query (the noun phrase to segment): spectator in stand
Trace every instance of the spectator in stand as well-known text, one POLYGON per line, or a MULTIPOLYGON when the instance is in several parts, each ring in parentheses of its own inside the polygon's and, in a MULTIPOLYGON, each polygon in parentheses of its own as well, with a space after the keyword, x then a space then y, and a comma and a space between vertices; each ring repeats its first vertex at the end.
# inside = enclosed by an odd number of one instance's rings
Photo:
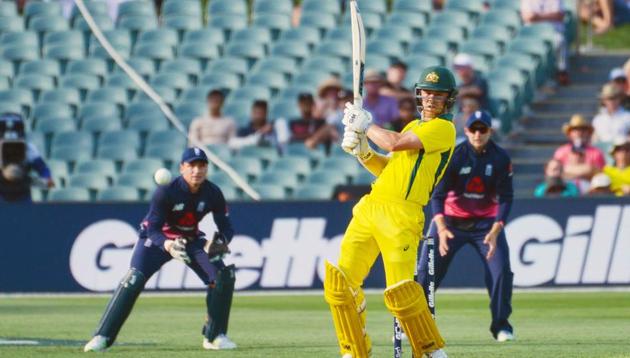
POLYGON ((388 129, 393 131, 400 132, 405 128, 405 126, 417 118, 418 118, 416 104, 414 99, 410 98, 403 98, 399 100, 399 116, 393 121, 384 126, 385 129, 388 129))
MULTIPOLYGON (((459 78, 458 95, 458 105, 461 109, 461 102, 463 98, 471 97, 477 99, 481 110, 489 111, 488 86, 487 81, 483 78, 481 74, 475 71, 472 58, 468 54, 460 53, 453 58, 453 66, 459 78)), ((467 119, 469 117, 463 117, 467 119)))
POLYGON ((280 154, 284 153, 288 139, 288 127, 285 119, 279 118, 272 122, 268 121, 268 106, 266 101, 262 100, 256 100, 252 105, 250 122, 245 126, 238 129, 235 137, 230 138, 228 144, 231 149, 237 150, 244 147, 249 146, 275 147, 280 154))
POLYGON ((523 22, 527 25, 542 22, 550 23, 554 27, 556 34, 555 40, 557 75, 557 80, 560 85, 568 85, 569 81, 569 77, 567 69, 568 47, 566 38, 564 21, 565 9, 561 0, 521 0, 521 15, 523 22))
POLYGON ((454 123, 456 130, 456 143, 458 144, 467 139, 464 132, 465 124, 468 118, 474 113, 480 109, 479 102, 476 97, 472 96, 465 96, 460 99, 460 106, 459 111, 454 117, 453 123, 454 123))
POLYGON ((622 69, 623 70, 625 79, 624 97, 622 101, 622 105, 626 110, 630 111, 630 59, 628 59, 625 63, 622 69))
POLYGON ((591 23, 596 34, 601 34, 616 26, 630 22, 630 1, 626 0, 592 0, 588 1, 583 1, 579 11, 580 19, 585 23, 591 23))
POLYGON ((611 188, 614 193, 619 196, 630 196, 630 141, 626 138, 621 137, 616 139, 610 153, 614 161, 614 165, 608 165, 604 167, 603 172, 611 179, 611 188))
POLYGON ((332 143, 333 142, 339 142, 343 135, 344 129, 344 125, 342 121, 344 115, 345 103, 348 102, 352 102, 354 98, 352 90, 346 89, 342 89, 338 94, 337 106, 336 110, 329 115, 326 119, 327 125, 329 128, 332 143))
POLYGON ((364 109, 371 113, 373 117, 374 123, 382 127, 398 117, 398 101, 394 98, 382 95, 379 93, 385 84, 385 80, 381 73, 373 69, 368 69, 365 73, 364 81, 365 93, 363 104, 364 109))
POLYGON ((325 144, 328 151, 330 147, 330 131, 324 119, 315 117, 314 113, 315 103, 313 96, 309 93, 303 93, 298 96, 298 104, 301 115, 300 118, 293 119, 289 122, 289 126, 291 134, 290 139, 291 142, 303 142, 307 148, 314 149, 320 144, 325 144))
POLYGON ((575 114, 571 118, 569 122, 564 124, 562 130, 568 138, 569 142, 559 147, 555 152, 553 158, 561 162, 563 166, 564 179, 572 181, 580 190, 583 193, 587 192, 590 180, 594 174, 601 171, 605 165, 605 160, 604 155, 600 149, 591 145, 590 143, 593 132, 593 128, 583 116, 579 114, 575 114))
POLYGON ((563 170, 562 163, 555 159, 550 159, 545 166, 545 178, 544 182, 538 185, 535 190, 534 195, 536 197, 574 197, 579 196, 579 190, 572 182, 566 182, 563 178, 563 170))
POLYGON ((330 116, 335 114, 339 105, 339 93, 342 89, 342 85, 338 78, 334 77, 330 77, 321 83, 318 89, 318 97, 315 108, 315 117, 327 119, 330 116))
POLYGON ((237 128, 236 123, 231 117, 222 116, 222 108, 224 101, 224 94, 219 90, 211 90, 207 96, 208 111, 209 115, 196 118, 193 120, 189 128, 189 137, 194 139, 205 145, 222 144, 226 144, 236 133, 237 128))
POLYGON ((606 174, 602 173, 597 173, 599 174, 594 175, 590 183, 590 188, 588 192, 588 196, 613 196, 614 194, 611 188, 611 179, 606 174))
POLYGON ((407 74, 407 66, 404 62, 396 61, 390 65, 386 73, 386 82, 380 91, 381 95, 393 97, 400 101, 401 99, 406 98, 413 98, 412 92, 408 89, 404 87, 403 82, 407 74))
POLYGON ((601 101, 602 107, 597 115, 593 119, 594 134, 593 143, 607 145, 611 144, 616 137, 622 137, 627 136, 630 131, 630 113, 621 107, 621 103, 623 96, 622 90, 615 84, 609 83, 604 85, 599 97, 601 101))

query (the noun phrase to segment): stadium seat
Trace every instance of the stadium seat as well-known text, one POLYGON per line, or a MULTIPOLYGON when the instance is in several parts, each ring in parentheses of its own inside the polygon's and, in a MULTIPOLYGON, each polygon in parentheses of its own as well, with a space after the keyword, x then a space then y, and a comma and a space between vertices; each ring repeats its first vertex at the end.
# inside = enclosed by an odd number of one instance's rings
POLYGON ((132 1, 121 2, 118 8, 118 15, 119 19, 123 19, 127 17, 133 16, 133 17, 137 16, 151 18, 156 18, 156 13, 155 8, 153 2, 148 1, 136 0, 130 0, 132 1))
POLYGON ((320 42, 321 38, 321 34, 318 29, 306 26, 299 26, 301 27, 291 28, 286 30, 282 32, 280 36, 279 41, 289 41, 306 42, 311 49, 320 42))
POLYGON ((265 169, 272 163, 278 159, 278 153, 276 149, 268 147, 249 146, 240 149, 237 155, 241 157, 257 158, 263 161, 262 162, 265 169))
POLYGON ((80 74, 93 75, 98 76, 99 80, 102 82, 104 78, 108 75, 107 63, 101 59, 91 58, 89 59, 77 60, 71 61, 67 64, 66 71, 67 74, 80 74))
MULTIPOLYGON (((409 53, 417 55, 429 55, 437 57, 444 63, 449 55, 449 49, 448 44, 442 41, 437 39, 426 38, 412 44, 409 53)), ((406 64, 411 65, 410 62, 406 64)))
POLYGON ((69 170, 68 165, 65 160, 51 159, 46 159, 46 163, 51 173, 53 179, 57 187, 61 187, 65 185, 69 176, 69 170))
POLYGON ((29 113, 34 101, 32 92, 26 89, 12 88, 13 89, 0 90, 0 102, 16 104, 21 106, 23 112, 29 113))
MULTIPOLYGON (((97 158, 108 159, 112 160, 116 162, 119 168, 124 162, 136 159, 138 156, 136 151, 131 147, 129 147, 124 144, 119 145, 99 146, 97 150, 97 158)), ((102 132, 101 136, 105 135, 110 132, 102 132)))
POLYGON ((271 32, 268 28, 264 27, 252 26, 247 28, 238 30, 233 33, 229 41, 238 42, 253 42, 267 45, 272 42, 271 32))
POLYGON ((344 185, 348 183, 348 178, 337 175, 339 174, 337 170, 320 169, 312 172, 306 179, 307 183, 312 184, 328 185, 332 188, 338 185, 344 185))
POLYGON ((134 48, 133 52, 134 56, 143 57, 150 59, 154 62, 154 67, 158 68, 161 62, 172 59, 174 56, 173 49, 167 46, 157 43, 152 43, 148 44, 140 44, 134 48))
POLYGON ((253 85, 247 85, 240 88, 234 90, 229 94, 228 100, 233 99, 240 99, 245 98, 252 101, 255 100, 260 100, 269 101, 271 98, 271 91, 268 87, 253 85))
MULTIPOLYGON (((129 31, 125 29, 114 29, 110 30, 103 31, 103 34, 114 48, 118 50, 126 49, 128 53, 132 46, 132 39, 129 31)), ((89 41, 90 53, 92 53, 92 50, 96 47, 100 47, 100 45, 96 38, 92 36, 89 41)))
POLYGON ((254 13, 254 17, 252 23, 253 26, 263 27, 271 30, 271 34, 273 39, 278 39, 281 32, 290 28, 291 26, 291 19, 289 15, 280 14, 276 13, 254 13))
POLYGON ((0 16, 0 33, 7 32, 15 32, 24 30, 24 23, 22 17, 16 16, 0 16))
POLYGON ((67 21, 64 17, 60 16, 49 16, 41 15, 32 18, 28 21, 27 26, 28 29, 37 32, 41 44, 43 41, 43 39, 46 33, 51 32, 67 30, 70 28, 67 21))
POLYGON ((54 118, 72 118, 74 113, 73 112, 69 105, 62 103, 46 102, 42 102, 37 104, 33 107, 31 115, 31 119, 36 122, 43 119, 54 118))
POLYGON ((399 60, 402 58, 404 51, 402 46, 400 43, 391 41, 391 40, 374 40, 368 41, 366 48, 366 52, 372 54, 378 54, 386 56, 391 60, 399 60))
POLYGON ((159 73, 166 72, 178 72, 185 73, 191 83, 195 83, 197 80, 199 75, 202 71, 201 63, 195 59, 183 57, 179 57, 174 59, 165 61, 162 63, 159 69, 159 73))
POLYGON ((148 17, 144 16, 127 16, 120 18, 119 16, 117 28, 129 30, 131 35, 132 43, 135 42, 140 32, 149 30, 154 29, 158 27, 157 20, 155 16, 148 17))
POLYGON ((492 9, 487 12, 481 17, 480 24, 487 25, 500 25, 506 27, 513 33, 521 26, 521 20, 518 12, 512 10, 506 9, 492 9))
POLYGON ((35 123, 34 129, 45 134, 49 134, 63 132, 72 131, 76 130, 76 122, 72 118, 60 117, 46 117, 48 118, 43 118, 35 123))
POLYGON ((124 88, 127 93, 127 98, 130 98, 137 88, 136 84, 135 84, 131 78, 124 73, 113 73, 106 78, 105 87, 117 87, 124 88))
POLYGON ((7 101, 0 101, 0 113, 10 112, 13 113, 21 113, 24 115, 22 112, 22 106, 18 103, 7 101))
MULTIPOLYGON (((174 88, 155 84, 157 85, 151 85, 153 89, 164 101, 168 105, 173 105, 177 100, 178 95, 178 91, 174 88)), ((137 91, 133 97, 133 102, 153 102, 148 95, 142 91, 137 91)))
POLYGON ((299 185, 296 174, 290 170, 275 170, 273 171, 266 171, 258 178, 257 183, 260 184, 268 184, 277 185, 283 187, 288 195, 294 192, 299 185))
POLYGON ((516 2, 509 0, 491 0, 491 4, 493 8, 504 9, 508 9, 514 11, 520 11, 520 7, 518 2, 516 2))
POLYGON ((253 4, 253 14, 266 13, 275 14, 290 15, 293 10, 293 4, 291 0, 255 0, 253 4))
POLYGON ((320 184, 306 184, 299 187, 295 192, 292 199, 299 200, 331 200, 333 195, 334 188, 328 185, 320 184))
POLYGON ((175 163, 179 163, 181 158, 181 154, 185 147, 175 145, 167 142, 168 143, 162 143, 158 145, 154 145, 154 144, 147 146, 144 156, 146 158, 153 158, 162 160, 169 166, 175 163))
POLYGON ((180 42, 179 37, 177 31, 173 29, 169 28, 155 28, 157 29, 152 29, 141 32, 138 36, 138 41, 137 45, 142 44, 149 44, 154 43, 161 44, 162 46, 166 45, 171 47, 175 46, 180 42))
POLYGON ((79 188, 83 188, 95 191, 104 189, 110 186, 109 180, 104 176, 100 173, 77 173, 71 175, 69 179, 69 187, 79 188))
POLYGON ((218 28, 207 28, 188 31, 184 34, 183 42, 188 43, 196 43, 203 42, 207 44, 218 45, 222 46, 225 42, 225 35, 222 29, 218 28))
POLYGON ((247 177, 248 180, 254 180, 260 176, 263 172, 263 168, 261 160, 254 158, 238 157, 234 157, 229 160, 228 164, 238 173, 243 176, 247 177))
POLYGON ((351 46, 349 46, 348 42, 339 40, 326 40, 319 45, 315 50, 314 53, 320 55, 325 55, 339 57, 345 61, 349 61, 351 57, 351 46))
POLYGON ((119 109, 118 109, 117 105, 111 102, 90 102, 82 105, 80 109, 78 114, 78 118, 81 119, 98 116, 115 117, 120 117, 119 109))
POLYGON ((179 93, 186 89, 190 86, 190 83, 188 75, 182 72, 163 72, 152 76, 150 83, 151 85, 157 87, 169 87, 175 89, 179 93))
POLYGON ((207 113, 207 109, 204 103, 192 102, 185 102, 177 105, 174 112, 177 117, 183 122, 187 128, 195 118, 203 116, 207 113))
POLYGON ((37 16, 62 16, 61 5, 57 2, 30 1, 28 1, 24 6, 24 16, 28 23, 28 21, 37 16))
POLYGON ((51 147, 54 148, 65 146, 70 146, 76 148, 76 150, 84 150, 91 154, 92 152, 94 140, 90 134, 83 132, 71 131, 69 132, 58 132, 53 136, 52 141, 51 147))
POLYGON ((124 118, 128 120, 135 116, 145 116, 150 115, 158 117, 163 116, 163 114, 158 105, 153 102, 149 101, 139 101, 141 102, 134 101, 127 106, 124 114, 124 118))
POLYGON ((489 39, 484 39, 474 38, 468 40, 459 47, 459 51, 464 53, 471 54, 475 54, 482 55, 486 59, 487 63, 490 63, 500 55, 501 49, 497 42, 493 40, 489 39))
POLYGON ((137 189, 133 187, 123 186, 118 186, 107 188, 99 191, 97 195, 97 201, 104 202, 130 202, 137 201, 141 199, 137 189))
POLYGON ((273 55, 260 60, 256 63, 252 69, 251 73, 255 74, 268 72, 281 73, 284 75, 285 80, 287 80, 297 71, 296 66, 296 59, 289 57, 273 55))
POLYGON ((509 30, 503 26, 496 24, 484 24, 476 27, 472 34, 473 38, 485 39, 489 39, 493 40, 499 44, 503 51, 506 47, 507 43, 511 41, 512 36, 509 30))
POLYGON ((121 121, 118 117, 98 116, 84 118, 81 122, 81 131, 90 132, 94 134, 99 135, 104 132, 116 131, 122 129, 121 121))
POLYGON ((1 1, 0 4, 0 17, 13 17, 18 15, 16 3, 11 1, 1 1))
POLYGON ((83 160, 87 160, 91 158, 91 154, 86 151, 78 151, 74 148, 67 146, 63 146, 51 149, 50 158, 60 160, 67 162, 72 166, 75 162, 83 160))
MULTIPOLYGON (((386 22, 383 26, 384 28, 392 26, 402 26, 407 28, 411 30, 414 37, 415 38, 423 35, 428 24, 428 17, 423 17, 421 14, 409 12, 394 12, 388 17, 386 22)), ((377 33, 379 29, 374 32, 377 33)))
POLYGON ((164 163, 160 159, 150 158, 141 158, 124 163, 122 173, 140 173, 146 175, 151 175, 157 170, 164 167, 164 163))
POLYGON ((117 105, 120 111, 123 107, 123 106, 127 104, 127 93, 125 89, 121 87, 108 87, 99 88, 94 90, 89 93, 86 99, 86 103, 101 102, 111 102, 117 105))
POLYGON ((271 164, 267 171, 293 171, 298 177, 298 179, 302 180, 308 176, 312 171, 309 158, 307 157, 289 156, 285 156, 271 164))
POLYGON ((65 46, 71 46, 79 48, 82 50, 85 48, 85 40, 84 36, 82 32, 77 30, 66 30, 64 31, 59 31, 49 32, 45 34, 43 44, 44 48, 54 46, 64 45, 65 46))
POLYGON ((213 145, 207 145, 206 148, 214 154, 224 161, 228 161, 232 159, 232 154, 228 146, 221 144, 217 144, 213 145))
MULTIPOLYGON (((302 3, 302 12, 312 12, 317 11, 334 15, 341 15, 341 9, 339 1, 331 1, 309 0, 303 0, 302 3)), ((363 10, 362 6, 360 10, 363 10)))
POLYGON ((88 190, 84 188, 74 188, 56 188, 50 190, 47 196, 47 202, 90 202, 90 194, 88 190))
POLYGON ((13 78, 15 73, 14 71, 13 64, 9 61, 2 59, 0 59, 0 76, 2 76, 7 79, 12 78, 13 78))
POLYGON ((219 45, 203 44, 199 42, 197 43, 185 43, 179 48, 178 52, 178 56, 181 56, 191 58, 198 60, 203 68, 205 68, 208 62, 212 60, 220 57, 218 46, 219 45))
MULTIPOLYGON (((32 31, 2 31, 0 27, 0 45, 3 46, 17 45, 33 47, 39 47, 39 42, 38 37, 36 32, 32 31)), ((0 2, 1 4, 5 2, 0 2)))
POLYGON ((66 74, 59 79, 59 87, 64 88, 73 88, 78 89, 81 97, 83 99, 86 97, 88 92, 99 88, 101 83, 99 77, 94 75, 82 74, 66 74))
POLYGON ((218 73, 210 73, 203 76, 201 80, 201 84, 216 89, 231 91, 239 87, 241 84, 240 78, 237 74, 231 73, 220 72, 218 73))
POLYGON ((202 20, 198 13, 192 16, 188 15, 174 15, 166 16, 163 21, 163 26, 173 29, 178 31, 180 38, 182 38, 184 33, 188 31, 200 29, 202 26, 202 20))
POLYGON ((192 16, 199 16, 202 9, 199 2, 194 0, 166 0, 162 5, 161 12, 163 16, 177 15, 192 16))
POLYGON ((64 103, 70 105, 75 111, 81 102, 80 96, 78 90, 73 88, 56 88, 51 90, 45 91, 40 95, 40 102, 43 103, 49 102, 58 103, 64 103))
POLYGON ((112 160, 104 159, 89 159, 91 160, 77 162, 74 169, 73 174, 93 174, 102 176, 106 178, 111 181, 117 176, 116 165, 112 160))
POLYGON ((121 130, 117 131, 104 132, 99 138, 98 145, 100 147, 119 147, 131 150, 135 149, 136 150, 140 149, 141 143, 139 135, 137 131, 131 130, 121 130))
POLYGON ((245 58, 230 56, 223 56, 209 63, 204 74, 225 73, 238 74, 239 82, 240 84, 240 78, 245 76, 249 71, 249 67, 248 62, 245 58))
POLYGON ((352 35, 351 30, 349 26, 341 26, 333 28, 327 31, 323 39, 327 41, 331 40, 342 41, 347 41, 345 42, 351 41, 352 35))
MULTIPOLYGON (((147 79, 155 74, 156 65, 152 59, 145 57, 134 57, 127 60, 128 65, 134 69, 139 75, 143 76, 143 78, 147 79)), ((117 66, 110 77, 116 74, 122 74, 127 77, 128 77, 121 68, 117 66)))
POLYGON ((253 65, 255 61, 259 60, 261 58, 265 57, 265 50, 264 45, 254 42, 230 42, 227 46, 225 50, 225 55, 239 57, 247 59, 249 68, 253 65))
POLYGON ((134 187, 141 190, 145 192, 152 192, 156 188, 156 184, 153 178, 153 173, 144 173, 134 172, 132 173, 123 173, 117 178, 115 182, 116 186, 121 186, 134 187))
POLYGON ((357 185, 370 185, 376 178, 375 176, 366 170, 361 170, 356 174, 352 180, 352 184, 357 185))
POLYGON ((321 171, 326 171, 329 173, 337 172, 337 175, 343 173, 346 175, 347 179, 353 178, 359 171, 359 167, 355 158, 345 155, 347 156, 340 156, 330 157, 325 159, 319 164, 315 170, 318 172, 321 171))
POLYGON ((138 131, 144 136, 147 133, 154 130, 164 130, 168 129, 169 123, 164 116, 158 117, 150 115, 151 116, 139 116, 130 118, 127 124, 126 128, 138 131))
POLYGON ((67 64, 69 61, 83 59, 84 57, 84 52, 82 48, 70 45, 52 45, 54 46, 45 47, 43 57, 47 59, 52 59, 58 61, 61 67, 61 71, 64 72, 67 64))
POLYGON ((372 40, 379 40, 396 41, 404 46, 406 46, 412 42, 414 38, 413 30, 409 27, 405 26, 401 24, 392 24, 388 23, 374 32, 372 36, 372 40))
POLYGON ((294 77, 292 83, 297 83, 302 84, 316 88, 325 80, 331 77, 331 72, 323 70, 317 71, 312 70, 308 70, 299 74, 294 77))
POLYGON ((484 0, 449 0, 446 4, 445 9, 449 12, 453 10, 467 13, 471 19, 476 18, 485 11, 484 8, 484 0))
MULTIPOLYGON (((107 5, 105 2, 98 0, 87 0, 89 1, 84 0, 84 4, 92 16, 98 15, 101 16, 108 16, 108 12, 107 5)), ((74 6, 71 11, 71 20, 77 20, 78 18, 82 18, 82 16, 78 8, 79 7, 74 6)))
POLYGON ((239 14, 236 15, 232 14, 222 14, 219 16, 213 16, 211 13, 209 24, 210 27, 222 29, 226 38, 228 38, 233 31, 245 28, 247 27, 247 17, 239 14))
POLYGON ((296 40, 292 41, 279 41, 272 47, 271 51, 271 55, 275 56, 279 56, 288 57, 292 58, 299 62, 303 61, 304 59, 308 57, 310 53, 310 49, 307 43, 296 40))
POLYGON ((261 72, 254 73, 248 77, 247 84, 249 86, 260 86, 265 87, 271 89, 274 95, 287 86, 287 81, 285 78, 284 74, 276 72, 265 71, 261 72))
POLYGON ((309 11, 307 12, 303 12, 300 18, 300 27, 312 27, 318 29, 321 36, 328 30, 333 28, 338 25, 334 14, 324 13, 317 11, 309 11))
MULTIPOLYGON (((253 184, 252 187, 260 196, 262 200, 283 200, 287 199, 287 195, 284 188, 280 185, 268 184, 253 184)), ((249 196, 244 195, 245 200, 247 200, 249 196)))
POLYGON ((451 27, 450 25, 442 23, 440 24, 433 23, 429 28, 427 28, 425 37, 435 40, 436 39, 447 43, 450 50, 454 51, 458 49, 458 47, 466 38, 465 30, 460 27, 451 27))
POLYGON ((38 59, 39 57, 39 51, 37 47, 25 45, 17 44, 0 47, 1 54, 4 59, 13 62, 14 72, 18 72, 21 63, 38 59))
POLYGON ((295 99, 287 99, 274 102, 271 106, 269 113, 269 118, 275 120, 281 118, 288 119, 300 117, 300 113, 295 99))
MULTIPOLYGON (((114 29, 114 25, 109 15, 105 14, 99 14, 93 13, 92 16, 94 21, 99 28, 103 31, 109 31, 114 29)), ((91 30, 88 24, 82 16, 77 16, 72 21, 72 28, 81 31, 85 34, 90 34, 91 30)))
POLYGON ((146 142, 148 146, 157 146, 161 145, 165 143, 169 143, 176 147, 185 148, 187 140, 181 133, 173 129, 168 130, 161 130, 153 131, 149 133, 146 142))

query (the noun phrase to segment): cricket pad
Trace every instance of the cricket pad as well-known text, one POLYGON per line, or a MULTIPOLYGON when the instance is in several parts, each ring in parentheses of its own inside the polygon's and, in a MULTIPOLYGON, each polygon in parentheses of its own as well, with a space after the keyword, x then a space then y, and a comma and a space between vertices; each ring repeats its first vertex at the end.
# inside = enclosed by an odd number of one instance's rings
POLYGON ((350 287, 344 274, 339 268, 327 261, 325 262, 326 274, 324 282, 324 290, 325 300, 329 304, 340 348, 341 355, 349 354, 354 358, 366 358, 370 356, 371 348, 371 342, 365 330, 365 297, 361 289, 354 290, 350 287))
POLYGON ((202 331, 204 335, 209 341, 213 341, 219 334, 227 334, 230 313, 235 283, 235 265, 230 265, 220 269, 218 272, 215 286, 208 288, 206 299, 207 307, 207 322, 202 331))
POLYGON ((427 353, 431 352, 443 347, 445 344, 429 311, 422 287, 416 282, 412 280, 404 280, 389 287, 384 291, 385 303, 387 307, 399 321, 410 342, 415 357, 420 357, 427 353))

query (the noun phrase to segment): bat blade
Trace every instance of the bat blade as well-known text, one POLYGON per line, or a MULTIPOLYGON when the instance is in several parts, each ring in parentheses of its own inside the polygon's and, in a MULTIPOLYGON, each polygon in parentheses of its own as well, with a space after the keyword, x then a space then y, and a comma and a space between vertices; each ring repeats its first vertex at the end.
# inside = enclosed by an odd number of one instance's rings
POLYGON ((354 103, 357 106, 362 107, 363 95, 363 82, 365 66, 365 33, 361 15, 359 11, 357 0, 350 0, 351 20, 352 46, 353 89, 354 103))

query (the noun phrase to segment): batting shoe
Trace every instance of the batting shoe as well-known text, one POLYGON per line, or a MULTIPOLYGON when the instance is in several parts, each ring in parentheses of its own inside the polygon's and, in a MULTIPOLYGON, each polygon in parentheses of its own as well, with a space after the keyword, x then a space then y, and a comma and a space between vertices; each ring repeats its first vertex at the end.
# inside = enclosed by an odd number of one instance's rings
POLYGON ((101 335, 97 335, 92 338, 84 347, 84 352, 101 352, 105 351, 108 347, 107 342, 107 338, 101 335))
POLYGON ((496 338, 497 342, 500 342, 513 341, 515 338, 512 332, 506 330, 502 330, 500 331, 499 331, 496 338))
POLYGON ((236 349, 237 345, 232 341, 224 334, 220 334, 211 342, 206 338, 204 338, 203 343, 203 348, 209 350, 223 350, 236 349))
POLYGON ((427 358, 447 358, 447 355, 444 350, 440 349, 439 349, 427 354, 426 355, 427 358))

